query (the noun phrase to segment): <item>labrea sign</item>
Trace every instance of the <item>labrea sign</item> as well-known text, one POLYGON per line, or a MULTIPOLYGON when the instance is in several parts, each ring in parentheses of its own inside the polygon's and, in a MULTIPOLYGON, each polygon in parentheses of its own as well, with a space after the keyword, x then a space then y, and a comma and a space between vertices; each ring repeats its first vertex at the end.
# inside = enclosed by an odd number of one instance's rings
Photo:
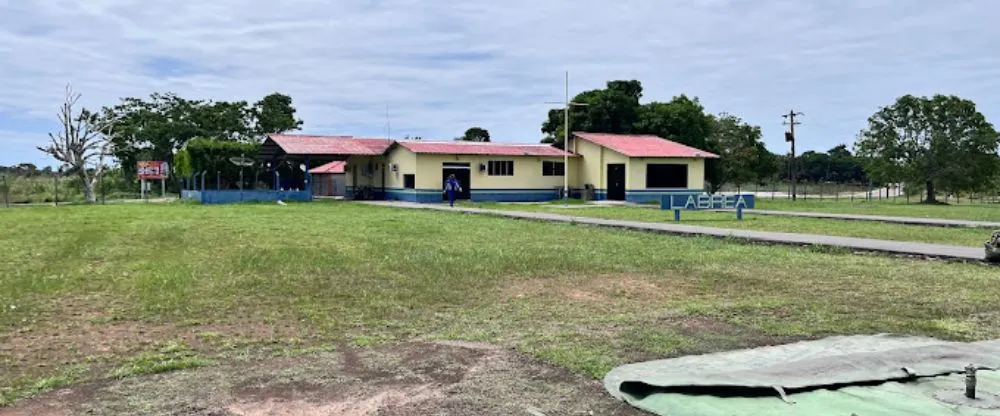
POLYGON ((753 209, 755 200, 753 194, 738 194, 734 195, 718 194, 699 194, 691 193, 689 194, 666 194, 662 196, 661 205, 661 209, 666 210, 705 210, 728 209, 753 209))

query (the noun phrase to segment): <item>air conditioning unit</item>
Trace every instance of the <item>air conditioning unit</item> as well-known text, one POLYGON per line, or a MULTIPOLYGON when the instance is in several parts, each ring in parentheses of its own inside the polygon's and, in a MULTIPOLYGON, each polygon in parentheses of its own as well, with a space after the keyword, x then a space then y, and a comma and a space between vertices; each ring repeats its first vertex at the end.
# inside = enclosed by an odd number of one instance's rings
POLYGON ((486 171, 487 169, 487 165, 485 164, 479 164, 479 171, 482 172, 486 171))
POLYGON ((390 167, 392 172, 397 172, 399 168, 398 165, 399 164, 391 164, 390 167))

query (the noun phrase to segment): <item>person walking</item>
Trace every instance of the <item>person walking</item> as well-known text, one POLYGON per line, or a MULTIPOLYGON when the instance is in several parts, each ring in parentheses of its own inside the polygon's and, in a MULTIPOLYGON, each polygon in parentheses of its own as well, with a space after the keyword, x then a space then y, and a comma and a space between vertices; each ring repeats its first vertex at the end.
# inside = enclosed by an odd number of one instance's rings
POLYGON ((456 193, 462 191, 460 184, 454 174, 451 174, 445 182, 444 191, 446 193, 450 206, 453 208, 456 197, 456 193))

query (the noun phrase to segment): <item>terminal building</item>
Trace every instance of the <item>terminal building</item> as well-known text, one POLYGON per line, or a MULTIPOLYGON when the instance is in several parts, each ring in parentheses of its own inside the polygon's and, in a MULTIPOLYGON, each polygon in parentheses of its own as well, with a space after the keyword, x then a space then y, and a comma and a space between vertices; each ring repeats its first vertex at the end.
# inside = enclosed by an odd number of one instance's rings
POLYGON ((382 199, 429 203, 442 201, 443 180, 453 174, 463 186, 459 198, 477 201, 531 202, 559 199, 563 194, 564 180, 568 179, 570 196, 598 200, 617 200, 633 202, 659 201, 663 194, 705 192, 705 160, 719 156, 655 136, 577 132, 571 136, 567 151, 545 144, 486 143, 453 141, 399 140, 345 136, 318 136, 291 134, 271 134, 263 143, 259 157, 269 166, 302 165, 304 173, 297 184, 286 183, 282 186, 310 189, 320 183, 325 194, 338 192, 330 177, 318 177, 312 174, 339 175, 343 197, 357 199, 382 199))

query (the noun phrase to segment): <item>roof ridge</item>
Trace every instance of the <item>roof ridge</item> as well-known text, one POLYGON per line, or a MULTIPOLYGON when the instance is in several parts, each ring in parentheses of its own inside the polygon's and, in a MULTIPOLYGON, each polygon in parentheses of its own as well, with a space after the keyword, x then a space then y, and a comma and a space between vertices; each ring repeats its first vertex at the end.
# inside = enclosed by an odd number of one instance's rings
POLYGON ((478 142, 472 141, 450 140, 452 141, 444 140, 396 140, 397 142, 404 143, 424 143, 445 144, 468 145, 497 145, 520 146, 551 146, 550 144, 540 143, 528 143, 506 142, 478 142))

